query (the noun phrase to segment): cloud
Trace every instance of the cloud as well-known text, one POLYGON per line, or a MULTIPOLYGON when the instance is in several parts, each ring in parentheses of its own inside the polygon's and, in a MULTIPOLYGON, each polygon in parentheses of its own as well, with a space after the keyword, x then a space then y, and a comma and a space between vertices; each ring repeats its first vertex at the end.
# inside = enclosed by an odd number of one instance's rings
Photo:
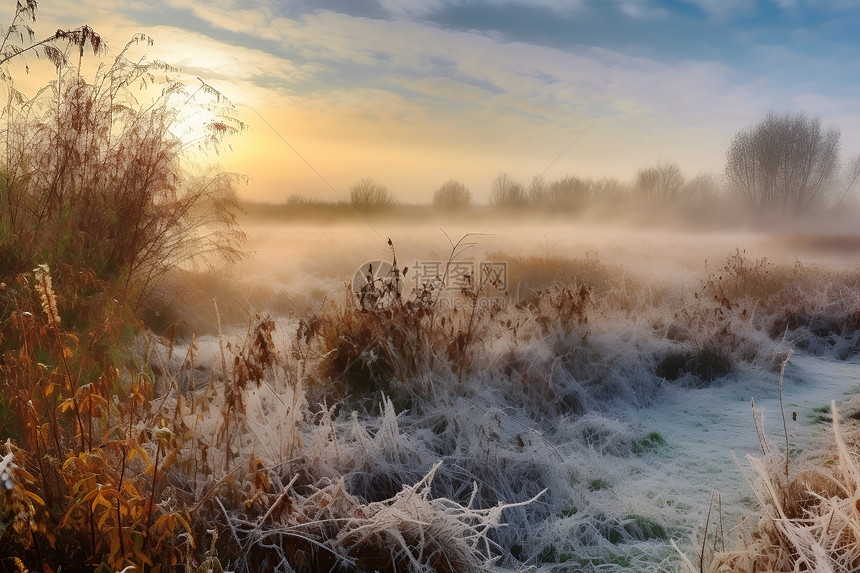
POLYGON ((269 26, 274 15, 270 6, 266 4, 254 5, 239 4, 234 0, 214 0, 203 2, 192 0, 165 0, 165 4, 175 10, 185 11, 214 28, 242 34, 252 34, 255 29, 269 26))
POLYGON ((670 14, 664 9, 660 7, 650 5, 648 2, 640 0, 641 1, 628 1, 620 2, 618 6, 620 11, 627 16, 638 20, 653 19, 664 19, 670 14))
POLYGON ((567 15, 580 13, 589 9, 588 0, 482 0, 478 2, 471 0, 379 0, 389 13, 405 16, 418 17, 433 13, 448 7, 462 7, 470 5, 479 5, 483 9, 493 10, 520 7, 527 7, 537 9, 545 9, 555 13, 567 15))
POLYGON ((304 2, 305 7, 317 10, 329 10, 358 17, 385 19, 392 17, 392 10, 380 0, 314 0, 304 2))
POLYGON ((757 0, 682 0, 685 2, 696 6, 711 15, 724 20, 734 19, 740 17, 745 17, 755 13, 757 9, 757 0))
MULTIPOLYGON (((418 21, 392 21, 354 16, 325 10, 288 17, 277 16, 269 3, 244 10, 231 0, 203 4, 192 0, 168 0, 170 7, 191 13, 212 27, 248 38, 248 44, 267 42, 262 48, 242 47, 237 38, 229 42, 202 34, 164 26, 151 29, 169 61, 217 81, 234 81, 301 92, 317 98, 342 97, 341 106, 350 105, 345 93, 376 93, 380 109, 391 106, 412 109, 403 118, 443 117, 449 105, 473 112, 477 104, 498 114, 518 116, 547 124, 570 124, 583 114, 592 116, 618 99, 637 112, 679 121, 712 122, 716 116, 734 115, 739 102, 757 99, 746 88, 728 83, 729 69, 714 62, 685 61, 679 64, 667 64, 645 58, 631 57, 610 49, 568 50, 518 42, 506 42, 491 34, 445 30, 418 21), (386 92, 399 95, 395 102, 377 96, 386 92)), ((356 96, 356 109, 364 114, 374 98, 356 96)), ((546 0, 543 5, 561 10, 563 3, 546 0)))

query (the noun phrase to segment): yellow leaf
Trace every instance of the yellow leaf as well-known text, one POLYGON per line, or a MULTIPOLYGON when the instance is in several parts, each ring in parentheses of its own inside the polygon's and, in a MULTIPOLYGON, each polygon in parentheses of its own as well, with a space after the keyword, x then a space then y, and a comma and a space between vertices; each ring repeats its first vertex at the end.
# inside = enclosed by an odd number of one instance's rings
POLYGON ((64 528, 67 524, 72 514, 75 510, 77 506, 73 505, 66 511, 61 519, 58 528, 60 529, 64 528))
POLYGON ((68 359, 73 357, 73 353, 71 350, 71 349, 64 347, 63 350, 63 356, 68 359))
POLYGON ((138 446, 131 450, 129 454, 129 463, 135 459, 135 457, 140 457, 145 464, 149 465, 150 461, 146 452, 142 447, 138 445, 138 446))
MULTIPOLYGON (((187 532, 193 536, 190 524, 189 523, 183 516, 177 513, 178 514, 175 514, 176 517, 180 522, 186 530, 187 532)), ((191 538, 190 536, 189 539, 191 538)))
POLYGON ((123 485, 124 490, 130 498, 135 499, 139 499, 139 494, 134 484, 130 481, 126 481, 123 485))
POLYGON ((173 537, 176 525, 175 514, 168 514, 159 519, 156 523, 153 529, 158 532, 159 521, 163 526, 163 535, 166 537, 173 537))
POLYGON ((72 456, 67 457, 67 458, 63 464, 62 468, 64 471, 68 470, 70 466, 76 466, 79 458, 72 456))
POLYGON ((175 452, 172 452, 164 458, 163 463, 163 468, 167 468, 171 466, 176 462, 177 456, 175 452))
POLYGON ((105 522, 112 514, 112 512, 108 511, 104 511, 106 512, 103 512, 101 517, 98 522, 98 526, 99 530, 103 530, 103 527, 105 522))
POLYGON ((76 495, 82 493, 86 491, 86 495, 83 497, 81 501, 86 501, 94 495, 96 494, 96 490, 92 489, 92 478, 89 476, 81 479, 72 485, 72 493, 76 495))
POLYGON ((44 500, 36 494, 32 492, 25 490, 25 495, 32 500, 37 504, 41 506, 44 506, 45 504, 44 500))
POLYGON ((99 505, 106 507, 109 510, 113 509, 112 505, 99 493, 94 499, 92 505, 92 509, 94 513, 99 505))
MULTIPOLYGON (((120 553, 121 543, 119 536, 112 536, 111 543, 110 551, 112 555, 117 555, 120 553)), ((116 565, 113 566, 116 567, 116 565)))
POLYGON ((121 496, 119 491, 111 487, 105 487, 101 489, 101 494, 107 498, 112 497, 120 501, 120 504, 127 505, 126 500, 121 496))
POLYGON ((15 473, 18 480, 23 482, 30 483, 34 482, 35 480, 34 476, 25 470, 21 468, 16 468, 15 473))

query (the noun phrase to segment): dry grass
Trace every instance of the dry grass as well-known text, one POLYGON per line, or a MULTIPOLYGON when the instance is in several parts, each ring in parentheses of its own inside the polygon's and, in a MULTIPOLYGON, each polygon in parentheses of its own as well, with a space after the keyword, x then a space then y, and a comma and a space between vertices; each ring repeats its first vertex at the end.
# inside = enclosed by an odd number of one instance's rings
MULTIPOLYGON (((480 570, 500 559, 509 565, 517 559, 541 562, 546 548, 498 529, 497 505, 528 500, 545 487, 568 492, 565 458, 536 432, 508 420, 504 410, 477 406, 480 394, 504 394, 504 403, 535 420, 585 416, 618 395, 644 404, 660 387, 659 352, 696 349, 693 341, 739 335, 759 353, 773 343, 762 330, 784 288, 807 289, 817 282, 809 275, 774 290, 761 263, 742 262, 736 292, 710 278, 698 285, 699 302, 672 318, 685 328, 687 338, 666 339, 668 328, 650 328, 651 316, 665 316, 679 298, 616 292, 620 284, 634 290, 645 283, 617 276, 593 259, 583 268, 583 282, 558 280, 535 292, 530 303, 505 308, 481 307, 486 292, 473 288, 455 294, 465 305, 457 310, 440 305, 438 285, 398 296, 385 281, 369 280, 363 306, 350 291, 341 302, 291 320, 274 320, 263 314, 250 317, 246 328, 228 335, 218 306, 213 307, 217 337, 149 342, 141 362, 121 361, 82 342, 94 340, 114 352, 125 347, 120 314, 99 336, 79 336, 65 316, 62 297, 48 295, 60 281, 45 267, 6 286, 4 301, 12 314, 4 323, 4 369, 14 421, 7 426, 16 467, 8 506, 12 509, 3 549, 29 562, 64 563, 61 554, 112 567, 148 563, 194 567, 215 559, 206 542, 216 530, 219 562, 238 570, 252 570, 264 561, 286 563, 296 570, 359 567, 387 570, 480 570), (445 403, 474 408, 473 419, 439 414, 445 403), (416 416, 409 431, 398 427, 398 411, 416 416), (728 307, 711 296, 717 287, 736 298, 728 307), (589 288, 585 282, 599 272, 606 282, 589 288), (743 308, 756 308, 757 318, 744 317, 743 308)), ((807 470, 790 479, 773 474, 759 497, 770 504, 773 490, 784 495, 746 545, 764 548, 783 539, 785 556, 795 552, 778 513, 809 528, 807 514, 847 488, 833 485, 853 472, 838 465, 825 471, 807 470)), ((519 525, 552 518, 555 500, 535 508, 509 507, 519 525)), ((706 356, 684 354, 677 370, 708 381, 706 356)), ((754 567, 779 566, 786 557, 761 558, 754 567)), ((730 367, 746 358, 730 344, 730 367)), ((756 472, 775 463, 767 454, 756 472)), ((749 557, 739 553, 731 557, 738 564, 749 557)), ((839 291, 829 287, 815 297, 839 291)))
MULTIPOLYGON (((833 444, 832 459, 824 463, 808 463, 792 475, 786 474, 785 456, 766 441, 761 430, 763 457, 746 456, 753 473, 745 476, 759 505, 759 512, 747 517, 741 526, 739 540, 729 549, 718 550, 708 547, 697 565, 684 558, 685 570, 691 573, 702 571, 747 573, 757 571, 810 571, 821 572, 854 571, 860 567, 860 473, 857 466, 858 454, 846 445, 845 433, 834 401, 831 406, 833 419, 832 432, 833 444)), ((849 432, 856 435, 857 428, 852 426, 849 432)))
MULTIPOLYGON (((221 98, 220 94, 209 96, 208 85, 190 93, 184 85, 166 78, 171 69, 160 62, 142 66, 129 60, 123 49, 110 66, 103 67, 91 83, 79 75, 75 67, 64 68, 59 81, 27 101, 20 93, 10 98, 2 126, 2 177, 0 181, 0 228, 4 237, 14 238, 0 242, 0 261, 6 277, 29 269, 37 262, 46 262, 56 269, 65 264, 76 270, 91 269, 99 279, 113 283, 118 302, 136 309, 165 273, 176 266, 216 259, 236 260, 241 254, 240 246, 243 236, 236 219, 238 210, 234 190, 235 177, 225 172, 191 172, 182 140, 172 132, 177 121, 201 97, 221 98), (132 85, 161 78, 165 82, 162 94, 151 106, 137 103, 132 85)), ((210 141, 215 142, 233 129, 229 123, 210 123, 210 141)), ((137 36, 131 45, 148 39, 137 36)))
POLYGON ((382 502, 366 503, 348 493, 342 479, 312 488, 306 495, 297 494, 289 484, 270 505, 268 511, 258 520, 229 519, 228 526, 233 537, 243 540, 243 549, 246 553, 244 567, 251 567, 250 563, 266 560, 300 570, 335 570, 341 568, 353 568, 361 570, 422 572, 427 571, 452 572, 491 571, 496 551, 486 532, 499 525, 504 506, 481 510, 464 507, 459 502, 431 496, 431 485, 439 463, 426 476, 413 486, 406 486, 390 499, 382 502))

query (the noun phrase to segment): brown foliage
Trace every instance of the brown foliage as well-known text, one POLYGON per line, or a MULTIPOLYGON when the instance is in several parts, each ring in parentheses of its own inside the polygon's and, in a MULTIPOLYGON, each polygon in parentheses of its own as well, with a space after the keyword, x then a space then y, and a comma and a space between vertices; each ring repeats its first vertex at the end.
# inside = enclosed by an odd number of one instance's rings
MULTIPOLYGON (((75 269, 92 269, 99 278, 114 284, 119 302, 136 309, 166 271, 192 261, 239 258, 242 235, 235 218, 239 210, 233 188, 236 176, 224 173, 195 174, 189 169, 185 145, 173 131, 183 105, 190 106, 205 86, 190 94, 182 84, 169 80, 154 104, 146 107, 137 103, 131 86, 151 82, 170 67, 160 63, 142 66, 128 60, 124 49, 110 67, 100 72, 91 84, 71 68, 32 99, 10 100, 0 136, 0 173, 0 235, 7 238, 0 243, 0 269, 4 275, 20 272, 44 261, 53 267, 66 263, 75 269)), ((210 131, 210 142, 218 141, 224 130, 210 131)))

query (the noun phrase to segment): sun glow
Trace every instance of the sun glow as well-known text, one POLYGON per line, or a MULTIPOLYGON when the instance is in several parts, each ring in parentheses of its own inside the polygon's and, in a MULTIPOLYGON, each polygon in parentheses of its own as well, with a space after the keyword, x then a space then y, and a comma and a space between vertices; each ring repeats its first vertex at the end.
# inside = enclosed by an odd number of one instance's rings
POLYGON ((171 127, 171 132, 181 141, 182 147, 185 150, 204 145, 207 137, 208 126, 217 118, 210 112, 197 106, 189 106, 189 109, 180 109, 177 114, 177 118, 171 127))

